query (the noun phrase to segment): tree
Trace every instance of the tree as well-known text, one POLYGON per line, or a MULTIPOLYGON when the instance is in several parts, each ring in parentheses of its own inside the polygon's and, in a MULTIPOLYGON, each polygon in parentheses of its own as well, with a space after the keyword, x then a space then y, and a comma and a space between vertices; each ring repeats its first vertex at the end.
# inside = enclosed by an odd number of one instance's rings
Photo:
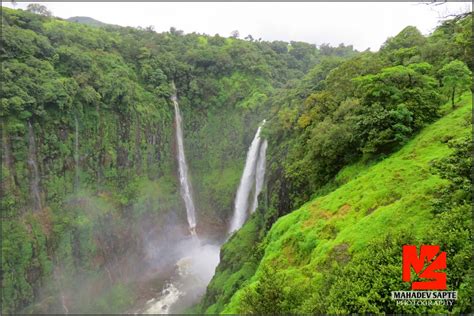
POLYGON ((49 17, 52 16, 52 12, 49 10, 48 10, 46 6, 38 4, 39 3, 32 3, 27 6, 27 11, 37 14, 49 17))
POLYGON ((239 38, 240 34, 238 30, 235 30, 231 32, 231 37, 234 38, 239 38))
POLYGON ((408 26, 402 30, 399 34, 392 38, 389 38, 382 46, 381 51, 392 50, 396 50, 404 48, 418 47, 422 45, 426 42, 426 39, 416 27, 412 26, 408 26))
POLYGON ((443 88, 447 93, 451 101, 453 109, 455 106, 455 97, 459 96, 470 88, 471 80, 471 72, 464 62, 458 60, 454 60, 444 66, 439 72, 442 77, 443 88))
POLYGON ((447 182, 437 193, 436 199, 432 202, 436 221, 425 240, 433 244, 443 245, 443 251, 447 251, 447 257, 451 258, 446 272, 449 276, 448 281, 448 288, 459 288, 458 296, 468 298, 458 300, 455 307, 450 311, 454 314, 466 314, 472 311, 470 296, 472 298, 472 263, 472 241, 473 243, 471 202, 472 196, 471 190, 473 182, 471 174, 472 160, 471 154, 473 149, 472 138, 468 135, 463 137, 453 139, 446 144, 453 150, 450 155, 432 162, 432 170, 447 182))
POLYGON ((286 312, 284 304, 286 299, 286 295, 284 290, 285 280, 283 277, 277 275, 275 269, 269 266, 264 265, 262 269, 262 275, 260 279, 254 287, 248 287, 243 294, 242 302, 240 307, 242 313, 253 314, 280 314, 286 312))
POLYGON ((145 31, 150 32, 155 32, 155 27, 152 25, 150 25, 146 27, 145 30, 145 31))
POLYGON ((270 48, 279 54, 284 54, 288 53, 288 43, 283 41, 274 41, 270 43, 269 44, 270 48))
POLYGON ((451 140, 447 146, 453 150, 449 156, 432 162, 433 171, 439 175, 443 179, 449 180, 449 184, 440 190, 438 199, 433 202, 435 213, 441 213, 450 211, 457 206, 470 204, 471 198, 471 190, 472 186, 471 169, 473 159, 471 155, 473 148, 472 140, 469 136, 457 139, 451 140))
POLYGON ((390 63, 395 64, 403 64, 405 65, 418 62, 420 61, 419 56, 422 48, 426 43, 426 39, 416 27, 408 26, 402 30, 399 34, 394 37, 389 38, 382 46, 380 50, 383 56, 387 58, 390 63))
POLYGON ((181 30, 176 29, 178 28, 172 27, 170 28, 170 32, 173 36, 174 35, 180 36, 184 34, 185 33, 181 30))
POLYGON ((408 66, 398 66, 385 68, 375 75, 371 74, 355 78, 354 82, 358 85, 357 93, 362 102, 356 125, 357 137, 361 139, 364 145, 362 151, 366 153, 387 153, 408 140, 414 133, 422 128, 427 123, 431 122, 439 116, 438 109, 442 102, 442 98, 438 95, 436 80, 428 74, 433 67, 425 62, 408 66))

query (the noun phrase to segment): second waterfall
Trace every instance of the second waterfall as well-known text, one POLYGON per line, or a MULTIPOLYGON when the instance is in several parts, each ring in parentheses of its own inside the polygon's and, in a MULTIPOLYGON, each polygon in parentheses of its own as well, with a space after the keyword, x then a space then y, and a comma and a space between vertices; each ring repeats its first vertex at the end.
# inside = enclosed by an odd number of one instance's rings
POLYGON ((186 161, 184 150, 183 136, 182 125, 182 120, 176 93, 176 88, 173 82, 172 87, 174 92, 171 98, 174 105, 175 113, 176 134, 177 150, 177 156, 179 172, 180 186, 180 192, 182 197, 184 201, 187 214, 187 219, 189 227, 191 234, 195 235, 196 222, 195 213, 195 208, 193 200, 190 182, 188 176, 188 167, 186 161))
POLYGON ((247 218, 249 212, 253 213, 257 207, 258 197, 263 187, 264 176, 265 172, 265 161, 266 157, 267 141, 261 139, 260 134, 262 128, 266 121, 264 119, 258 128, 258 129, 248 151, 246 161, 243 172, 237 192, 234 204, 234 212, 229 229, 229 233, 232 233, 241 228, 247 218), (253 199, 251 203, 250 199, 253 192, 253 199))

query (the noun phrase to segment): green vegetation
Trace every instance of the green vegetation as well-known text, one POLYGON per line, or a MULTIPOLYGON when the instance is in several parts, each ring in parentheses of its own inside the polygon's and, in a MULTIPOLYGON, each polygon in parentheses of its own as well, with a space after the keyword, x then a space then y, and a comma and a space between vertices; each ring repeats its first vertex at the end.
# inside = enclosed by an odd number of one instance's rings
POLYGON ((378 53, 364 52, 341 61, 332 57, 324 58, 300 80, 271 95, 267 128, 262 132, 269 140, 267 183, 264 201, 266 205, 222 248, 222 260, 200 306, 202 313, 362 313, 469 312, 471 291, 469 261, 471 257, 468 249, 472 242, 471 220, 466 198, 472 183, 468 171, 473 162, 468 155, 470 141, 472 99, 465 94, 469 87, 467 78, 472 75, 472 38, 472 16, 464 15, 442 23, 430 36, 424 37, 415 27, 408 27, 395 37, 389 38, 378 53), (411 308, 407 306, 396 306, 390 299, 390 290, 408 289, 408 285, 401 282, 401 245, 406 244, 439 244, 455 262, 448 271, 449 287, 463 295, 454 307, 411 308), (255 254, 245 261, 230 253, 255 254), (459 109, 451 113, 454 89, 459 109), (259 220, 259 230, 247 229, 259 220), (441 162, 440 173, 432 166, 441 162), (253 277, 235 279, 244 273, 253 277), (458 153, 450 157, 453 145, 458 153), (244 240, 256 240, 250 247, 244 240))
MULTIPOLYGON (((324 54, 350 55, 355 53, 351 47, 341 46, 333 51, 328 46, 324 52, 307 43, 259 42, 195 34, 186 35, 174 28, 160 34, 150 29, 125 28, 97 23, 88 19, 76 19, 74 23, 54 18, 45 6, 33 4, 25 11, 2 8, 1 57, 4 83, 1 90, 2 162, 2 312, 65 312, 59 291, 64 291, 69 312, 83 312, 87 301, 93 299, 97 303, 87 305, 90 312, 109 312, 117 297, 127 297, 136 290, 124 271, 145 256, 144 238, 149 232, 164 231, 171 218, 185 228, 186 219, 179 194, 174 155, 173 107, 170 103, 171 81, 175 82, 184 119, 185 143, 198 210, 198 230, 214 234, 225 230, 248 145, 263 114, 266 102, 275 89, 302 75, 316 64, 324 54), (67 292, 75 288, 80 290, 74 296, 67 292)), ((125 310, 132 300, 123 299, 116 311, 125 310)))
POLYGON ((274 224, 264 240, 264 254, 254 275, 240 287, 222 312, 227 313, 273 313, 277 312, 296 313, 350 313, 359 312, 382 313, 446 312, 467 313, 471 310, 470 298, 472 293, 471 269, 472 219, 470 215, 470 167, 473 159, 468 154, 472 148, 471 137, 472 99, 466 96, 463 100, 463 106, 424 130, 399 151, 375 165, 368 167, 352 179, 331 193, 308 202, 299 209, 281 218, 274 224), (460 298, 453 307, 421 307, 397 306, 390 298, 390 290, 409 290, 409 284, 403 284, 401 277, 401 248, 402 244, 438 244, 449 254, 448 289, 459 291, 460 298), (433 200, 442 200, 433 206, 433 200))
POLYGON ((473 72, 465 66, 471 62, 466 58, 463 51, 473 49, 460 40, 471 34, 472 16, 445 22, 428 37, 423 37, 414 27, 407 27, 398 35, 387 40, 378 53, 363 52, 345 61, 336 60, 332 57, 323 60, 301 80, 288 89, 271 95, 271 119, 265 132, 270 142, 269 150, 270 164, 277 183, 269 192, 270 196, 281 201, 277 207, 280 215, 286 214, 304 203, 318 190, 329 182, 343 167, 360 159, 375 160, 397 150, 422 128, 440 117, 442 104, 452 99, 452 87, 457 87, 456 97, 470 88, 466 80, 473 72), (432 52, 433 44, 444 43, 436 52, 432 52), (457 80, 452 79, 452 72, 456 73, 457 80), (407 56, 400 58, 406 52, 407 56))
POLYGON ((464 91, 469 89, 471 83, 472 75, 471 71, 467 67, 464 63, 458 60, 454 60, 444 66, 440 71, 442 78, 443 85, 447 93, 451 95, 451 103, 453 108, 455 105, 455 98, 459 95, 464 91))
POLYGON ((388 39, 379 52, 358 52, 342 44, 336 47, 295 42, 240 40, 237 31, 229 38, 192 33, 187 35, 175 28, 160 34, 149 28, 124 28, 81 17, 69 22, 53 17, 44 5, 33 4, 25 11, 2 8, 1 56, 3 77, 0 112, 2 140, 2 273, 2 313, 119 313, 131 310, 139 295, 147 265, 147 246, 158 236, 186 230, 186 217, 177 181, 171 82, 175 82, 183 118, 184 140, 197 209, 198 234, 224 237, 248 146, 261 119, 268 120, 262 133, 269 141, 266 183, 257 211, 222 247, 221 262, 200 304, 189 309, 194 312, 293 313, 471 312, 470 247, 472 236, 470 211, 471 123, 472 100, 467 94, 472 74, 472 16, 466 14, 444 22, 426 38, 414 27, 406 27, 399 35, 388 39), (395 306, 387 292, 409 288, 400 279, 400 246, 408 242, 438 244, 448 253, 448 287, 459 292, 459 299, 453 307, 423 307, 395 306))
POLYGON ((108 26, 110 25, 89 17, 77 16, 76 17, 72 17, 67 19, 67 21, 79 23, 97 27, 101 27, 108 26))

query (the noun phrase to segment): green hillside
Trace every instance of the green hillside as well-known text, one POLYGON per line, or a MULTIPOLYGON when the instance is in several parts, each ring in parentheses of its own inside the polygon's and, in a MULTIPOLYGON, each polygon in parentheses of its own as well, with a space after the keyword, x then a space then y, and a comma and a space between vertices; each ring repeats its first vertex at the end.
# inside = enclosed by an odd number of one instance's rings
POLYGON ((471 160, 472 60, 472 12, 441 21, 428 36, 410 25, 385 41, 378 52, 354 50, 352 45, 313 44, 297 41, 266 41, 232 32, 231 37, 184 32, 174 27, 160 33, 151 28, 110 26, 86 17, 58 19, 44 5, 34 4, 21 11, 2 7, 0 117, 2 162, 1 169, 1 313, 134 313, 162 294, 162 288, 176 276, 176 264, 191 252, 200 254, 200 248, 186 244, 194 233, 182 195, 183 188, 190 187, 196 218, 196 233, 203 246, 211 246, 215 261, 188 259, 211 277, 220 245, 220 262, 206 290, 207 277, 193 296, 177 301, 177 310, 201 313, 297 313, 470 312, 471 285, 471 160), (395 306, 388 295, 391 289, 408 289, 400 280, 401 244, 439 244, 448 254, 448 285, 461 296, 454 306, 421 307, 395 306), (249 194, 240 200, 259 202, 256 211, 241 209, 248 222, 232 236, 227 232, 235 210, 236 195, 256 129, 265 118, 260 137, 269 145, 264 158, 261 145, 254 160, 263 162, 245 182, 249 194), (180 169, 177 154, 182 146, 188 164, 180 169), (190 181, 184 185, 179 173, 186 168, 190 181), (183 121, 176 120, 175 96, 183 121), (177 125, 182 127, 183 137, 177 141, 177 125), (257 182, 263 186, 258 196, 257 182))
MULTIPOLYGON (((341 187, 326 195, 313 199, 294 212, 279 219, 272 227, 260 246, 263 256, 254 275, 250 277, 244 265, 240 271, 226 276, 224 282, 218 271, 210 287, 231 288, 238 277, 244 275, 248 280, 244 282, 222 311, 223 313, 272 312, 281 311, 295 313, 343 313, 360 312, 381 313, 420 312, 420 308, 398 307, 390 299, 390 290, 408 290, 409 286, 401 281, 401 245, 411 243, 444 244, 446 248, 453 247, 451 254, 464 257, 460 258, 448 257, 448 275, 449 289, 459 289, 459 299, 452 312, 465 312, 470 309, 471 285, 471 270, 456 272, 455 263, 458 268, 470 266, 470 240, 449 240, 439 230, 447 226, 452 227, 458 238, 466 237, 461 231, 471 229, 472 221, 469 207, 462 209, 462 218, 445 218, 435 215, 433 201, 448 181, 440 177, 433 169, 432 163, 448 157, 454 152, 449 143, 461 139, 471 140, 472 99, 469 94, 462 99, 462 106, 426 128, 399 151, 373 165, 355 164, 344 169, 335 177, 341 187)), ((248 222, 239 234, 223 248, 224 264, 227 253, 232 252, 232 242, 247 247, 242 241, 242 236, 252 231, 255 219, 248 222)), ((425 312, 447 312, 442 308, 424 308, 425 312)), ((212 313, 218 306, 211 306, 207 311, 212 313)))
POLYGON ((467 57, 472 55, 472 13, 442 22, 429 36, 423 36, 414 26, 408 26, 395 36, 387 39, 378 52, 363 52, 344 61, 328 58, 315 65, 301 80, 270 96, 269 120, 263 132, 269 143, 267 184, 258 210, 241 229, 222 246, 220 263, 203 299, 196 309, 201 312, 214 313, 232 312, 269 314, 282 313, 386 313, 467 312, 471 310, 470 268, 472 235, 471 224, 471 116, 472 102, 469 96, 460 97, 461 93, 472 90, 472 61, 467 57), (461 296, 454 307, 395 306, 390 297, 390 289, 408 289, 410 285, 401 283, 401 246, 408 243, 419 244, 437 244, 448 253, 448 272, 449 288, 458 291, 461 296))
POLYGON ((143 281, 136 281, 149 268, 144 261, 150 243, 159 244, 163 235, 172 239, 186 233, 186 213, 180 196, 175 155, 174 112, 171 100, 171 81, 176 84, 180 108, 183 116, 184 142, 197 211, 198 232, 205 237, 222 238, 232 211, 234 194, 244 162, 247 148, 266 107, 265 103, 274 90, 301 76, 328 54, 342 60, 356 53, 352 48, 342 46, 326 53, 320 52, 315 45, 299 42, 259 42, 194 33, 186 34, 175 28, 161 34, 149 29, 103 25, 89 18, 77 17, 67 21, 50 16, 46 9, 32 12, 2 7, 2 32, 1 43, 2 79, 0 116, 2 139, 1 207, 2 211, 2 312, 64 312, 60 296, 64 294, 70 312, 123 312, 134 304, 143 281))
POLYGON ((113 25, 108 24, 95 19, 89 17, 79 16, 76 16, 66 19, 66 21, 84 24, 86 25, 98 27, 113 26, 113 25))

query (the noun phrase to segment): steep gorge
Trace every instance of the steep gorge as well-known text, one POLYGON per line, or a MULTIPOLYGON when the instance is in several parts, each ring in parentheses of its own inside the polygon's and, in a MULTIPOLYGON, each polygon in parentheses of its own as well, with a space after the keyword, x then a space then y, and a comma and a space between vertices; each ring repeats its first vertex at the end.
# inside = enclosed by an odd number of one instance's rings
MULTIPOLYGON (((92 27, 3 7, 2 62, 5 83, 2 87, 2 191, 2 228, 5 238, 2 242, 2 300, 3 312, 63 312, 66 305, 69 312, 122 312, 159 292, 181 254, 173 252, 173 245, 188 235, 186 206, 179 193, 179 165, 175 159, 178 146, 175 137, 172 81, 176 82, 184 131, 183 137, 195 201, 197 230, 203 240, 224 240, 233 207, 233 199, 241 173, 247 148, 265 109, 264 103, 273 89, 286 80, 297 77, 308 64, 288 53, 276 53, 269 43, 256 43, 214 36, 166 32, 161 34, 132 28, 92 27), (258 59, 259 67, 248 60, 258 59)), ((318 51, 313 46, 300 43, 308 48, 306 61, 317 62, 318 51)))
MULTIPOLYGON (((372 295, 359 305, 344 305, 340 291, 354 284, 363 287, 374 262, 364 249, 390 249, 394 254, 405 239, 396 235, 407 228, 385 209, 408 202, 410 207, 397 209, 411 219, 426 215, 441 225, 451 224, 459 231, 466 231, 464 186, 458 188, 452 202, 460 208, 451 211, 445 192, 452 177, 429 169, 438 160, 458 161, 448 154, 467 149, 468 112, 473 100, 457 95, 456 110, 444 105, 450 92, 447 79, 454 68, 457 77, 472 75, 472 18, 466 15, 444 23, 430 36, 425 36, 410 26, 386 42, 379 52, 355 52, 352 47, 244 40, 197 34, 186 34, 174 28, 167 32, 103 25, 94 27, 2 7, 3 30, 1 55, 5 81, 1 91, 2 161, 2 263, 2 313, 63 313, 183 312, 332 313, 399 311, 372 295), (376 238, 374 230, 392 222, 394 238, 389 231, 376 238), (360 277, 346 284, 341 281, 351 273, 360 277), (385 174, 379 170, 383 165, 396 166, 385 174), (392 197, 383 189, 395 184, 392 197), (293 293, 285 284, 305 290, 293 293), (424 171, 420 179, 414 176, 414 169, 424 171), (384 176, 391 176, 393 183, 383 182, 384 176), (408 188, 424 181, 417 190, 408 188)), ((452 287, 463 283, 462 300, 449 311, 468 312, 464 262, 459 258, 452 287)), ((463 235, 451 255, 462 257, 469 239, 463 235)), ((417 241, 429 239, 431 232, 425 226, 412 231, 417 241)), ((469 89, 465 82, 456 90, 458 94, 469 89)), ((452 242, 447 235, 441 235, 438 242, 452 242)))

